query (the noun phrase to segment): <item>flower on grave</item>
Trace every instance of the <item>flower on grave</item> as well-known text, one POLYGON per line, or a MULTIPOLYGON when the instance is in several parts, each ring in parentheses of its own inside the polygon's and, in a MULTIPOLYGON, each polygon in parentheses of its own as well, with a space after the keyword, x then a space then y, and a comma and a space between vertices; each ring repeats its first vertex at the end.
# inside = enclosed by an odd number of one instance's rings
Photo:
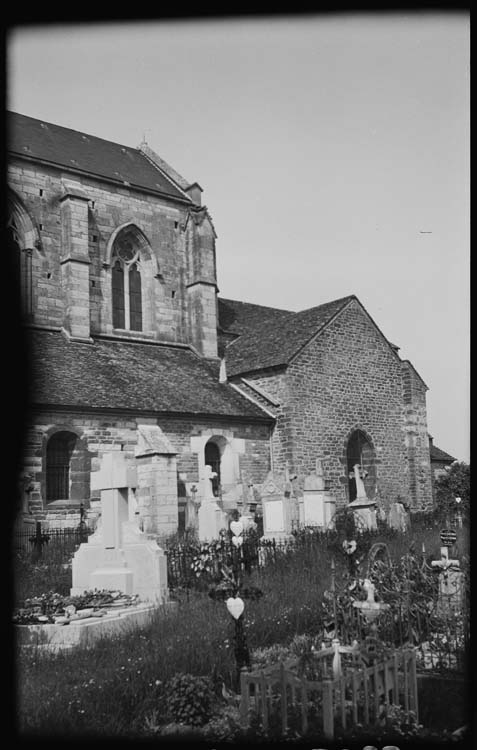
POLYGON ((355 540, 347 541, 349 540, 344 540, 343 544, 342 544, 344 552, 349 555, 353 554, 356 550, 357 546, 357 544, 355 540))

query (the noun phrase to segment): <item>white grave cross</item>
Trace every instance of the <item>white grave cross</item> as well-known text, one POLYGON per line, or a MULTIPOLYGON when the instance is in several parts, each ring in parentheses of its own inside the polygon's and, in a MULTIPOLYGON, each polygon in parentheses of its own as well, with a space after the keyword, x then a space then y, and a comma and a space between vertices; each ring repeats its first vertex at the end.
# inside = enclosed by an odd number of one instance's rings
POLYGON ((448 547, 440 547, 441 555, 441 559, 438 561, 432 561, 431 565, 436 568, 440 568, 442 573, 445 573, 449 567, 459 568, 460 566, 459 560, 449 559, 449 552, 448 547))
POLYGON ((122 523, 128 521, 129 516, 128 509, 128 490, 137 486, 136 468, 126 458, 124 452, 106 453, 103 458, 100 470, 91 474, 91 490, 100 490, 101 495, 102 528, 104 548, 109 549, 119 549, 122 545, 122 523))

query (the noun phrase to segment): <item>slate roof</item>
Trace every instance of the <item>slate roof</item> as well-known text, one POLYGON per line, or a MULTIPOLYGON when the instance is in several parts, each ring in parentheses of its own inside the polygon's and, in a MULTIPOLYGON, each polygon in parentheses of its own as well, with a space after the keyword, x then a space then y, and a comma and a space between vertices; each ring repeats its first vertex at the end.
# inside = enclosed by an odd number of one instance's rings
POLYGON ((218 368, 186 348, 144 343, 102 339, 96 339, 93 344, 68 341, 62 333, 43 330, 31 330, 29 346, 31 378, 31 400, 34 405, 101 409, 128 410, 137 413, 143 412, 219 416, 271 422, 270 417, 229 385, 218 383, 218 368))
POLYGON ((145 189, 186 202, 190 202, 171 180, 138 149, 125 146, 54 124, 13 112, 7 112, 8 150, 12 153, 63 167, 71 172, 85 172, 90 175, 108 179, 122 185, 126 183, 133 187, 145 189))
POLYGON ((430 446, 430 457, 431 461, 445 462, 449 464, 453 463, 456 459, 452 456, 439 448, 432 443, 430 446))
POLYGON ((226 348, 227 375, 231 376, 266 368, 286 365, 299 350, 322 328, 356 296, 352 295, 298 312, 293 312, 225 299, 219 299, 219 325, 225 331, 239 335, 226 348))

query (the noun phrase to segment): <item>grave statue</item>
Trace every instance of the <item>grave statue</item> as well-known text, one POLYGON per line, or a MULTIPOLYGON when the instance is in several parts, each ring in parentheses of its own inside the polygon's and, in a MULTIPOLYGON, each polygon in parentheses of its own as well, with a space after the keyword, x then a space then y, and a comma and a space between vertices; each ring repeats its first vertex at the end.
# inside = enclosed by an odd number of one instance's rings
POLYGON ((209 541, 219 538, 221 529, 226 528, 226 515, 219 506, 213 492, 213 480, 218 474, 212 470, 211 465, 206 465, 203 476, 203 492, 202 501, 198 513, 198 533, 200 541, 209 541))
POLYGON ((363 480, 367 475, 367 472, 361 468, 360 464, 355 464, 353 467, 353 472, 356 484, 357 495, 357 499, 367 499, 366 491, 363 480))
POLYGON ((204 480, 205 478, 204 487, 204 500, 211 500, 215 501, 215 497, 213 491, 213 479, 217 476, 217 472, 213 471, 211 465, 206 465, 205 467, 204 480))
POLYGON ((363 480, 367 476, 367 472, 358 464, 353 465, 353 471, 350 477, 353 476, 355 480, 357 493, 356 499, 351 502, 348 507, 355 511, 358 522, 361 527, 365 529, 377 529, 376 516, 376 499, 370 500, 367 496, 363 480))

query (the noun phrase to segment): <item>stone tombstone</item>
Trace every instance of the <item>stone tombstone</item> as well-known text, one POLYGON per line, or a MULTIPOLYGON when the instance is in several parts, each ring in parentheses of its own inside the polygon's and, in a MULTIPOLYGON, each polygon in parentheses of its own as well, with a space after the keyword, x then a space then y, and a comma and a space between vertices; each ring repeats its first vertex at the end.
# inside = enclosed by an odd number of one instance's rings
POLYGON ((212 481, 216 474, 209 465, 206 465, 204 475, 202 479, 203 484, 202 499, 198 514, 198 535, 200 541, 211 541, 219 538, 221 530, 227 528, 226 514, 221 510, 213 493, 213 486, 212 481))
POLYGON ((130 520, 128 504, 129 490, 136 486, 137 480, 134 461, 128 460, 123 452, 117 451, 104 454, 100 470, 91 473, 91 489, 101 491, 101 518, 96 530, 86 543, 81 544, 73 559, 71 595, 80 595, 86 590, 118 590, 128 595, 137 594, 141 599, 161 603, 168 599, 166 558, 162 549, 139 529, 135 519, 130 520))
POLYGON ((407 530, 409 523, 409 518, 407 513, 402 503, 396 502, 391 504, 388 514, 387 521, 390 527, 398 530, 404 532, 407 530))
POLYGON ((438 610, 442 614, 460 610, 463 602, 463 575, 460 569, 460 562, 456 559, 449 559, 449 548, 444 545, 441 549, 441 560, 431 562, 432 567, 439 570, 438 610))
POLYGON ((288 538, 292 530, 293 513, 296 502, 291 493, 291 483, 285 478, 271 472, 270 471, 261 487, 261 496, 263 512, 263 530, 265 538, 288 538))
POLYGON ((321 460, 317 459, 315 472, 305 477, 303 495, 303 515, 300 521, 307 526, 313 526, 324 529, 332 527, 335 508, 335 500, 326 489, 321 460))

